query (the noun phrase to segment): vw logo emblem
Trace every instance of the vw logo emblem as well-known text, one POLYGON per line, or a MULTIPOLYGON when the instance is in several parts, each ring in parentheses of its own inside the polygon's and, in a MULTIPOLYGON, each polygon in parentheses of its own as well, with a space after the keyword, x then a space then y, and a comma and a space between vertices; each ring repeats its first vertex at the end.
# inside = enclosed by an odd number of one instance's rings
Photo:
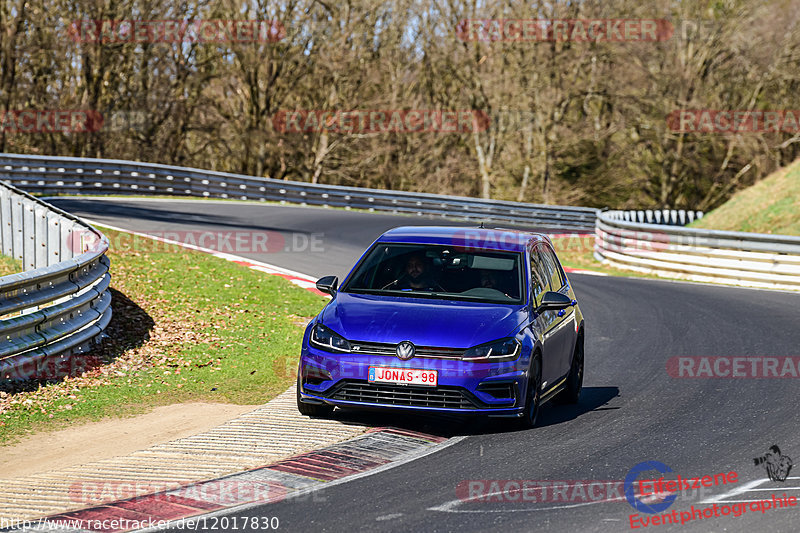
POLYGON ((411 342, 407 341, 403 341, 397 345, 396 350, 396 356, 401 360, 408 360, 414 357, 415 351, 415 347, 411 342))

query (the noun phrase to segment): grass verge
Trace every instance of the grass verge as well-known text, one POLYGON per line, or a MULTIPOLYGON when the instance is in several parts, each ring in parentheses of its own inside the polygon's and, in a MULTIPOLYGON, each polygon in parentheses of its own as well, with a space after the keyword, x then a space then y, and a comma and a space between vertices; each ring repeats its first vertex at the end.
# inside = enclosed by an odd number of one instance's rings
POLYGON ((8 256, 0 255, 0 276, 3 276, 11 274, 18 273, 23 271, 22 262, 18 260, 8 256))
POLYGON ((667 279, 657 276, 619 269, 601 263, 594 258, 593 249, 595 238, 594 234, 587 235, 555 238, 551 240, 562 267, 593 271, 621 277, 631 277, 657 279, 667 279))
POLYGON ((752 186, 738 192, 728 201, 718 208, 708 213, 701 219, 693 223, 691 227, 722 230, 791 235, 800 235, 800 159, 787 166, 778 170, 752 186))
POLYGON ((261 404, 285 390, 293 381, 303 328, 325 303, 324 298, 297 287, 280 277, 267 275, 210 255, 152 241, 137 239, 103 228, 112 242, 138 244, 110 251, 114 316, 102 352, 108 363, 78 376, 51 383, 40 383, 21 390, 6 386, 0 393, 0 444, 8 444, 32 432, 58 429, 71 424, 114 416, 135 415, 155 406, 191 401, 261 404))

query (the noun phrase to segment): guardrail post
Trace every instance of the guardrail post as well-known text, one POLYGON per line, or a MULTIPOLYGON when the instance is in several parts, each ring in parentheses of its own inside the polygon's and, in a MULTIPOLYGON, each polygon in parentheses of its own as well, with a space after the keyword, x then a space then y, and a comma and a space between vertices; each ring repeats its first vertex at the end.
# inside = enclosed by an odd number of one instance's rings
POLYGON ((23 199, 22 206, 22 230, 23 240, 22 257, 24 270, 31 270, 35 268, 35 240, 36 236, 35 229, 35 203, 23 199))
POLYGON ((0 185, 0 253, 13 258, 13 245, 11 216, 11 205, 12 199, 9 190, 0 185))
POLYGON ((34 208, 35 219, 34 220, 34 236, 33 243, 35 248, 34 253, 34 264, 33 268, 39 268, 47 266, 48 264, 48 211, 44 206, 36 205, 34 208))
POLYGON ((24 236, 23 229, 23 207, 21 199, 17 198, 12 198, 11 203, 11 218, 10 222, 12 234, 12 257, 23 262, 23 248, 24 236))

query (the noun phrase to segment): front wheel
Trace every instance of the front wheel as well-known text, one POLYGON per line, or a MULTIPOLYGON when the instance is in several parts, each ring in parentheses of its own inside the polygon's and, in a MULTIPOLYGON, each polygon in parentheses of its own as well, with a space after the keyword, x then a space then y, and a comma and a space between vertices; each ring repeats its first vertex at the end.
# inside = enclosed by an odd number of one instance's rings
POLYGON ((524 413, 520 424, 523 429, 529 429, 535 427, 541 406, 541 363, 540 358, 536 356, 531 365, 530 373, 526 395, 526 400, 524 413))
POLYGON ((319 418, 325 418, 331 415, 334 408, 332 406, 325 404, 319 404, 305 403, 301 401, 301 395, 300 390, 301 386, 299 377, 298 377, 296 394, 297 404, 297 408, 302 415, 319 418))

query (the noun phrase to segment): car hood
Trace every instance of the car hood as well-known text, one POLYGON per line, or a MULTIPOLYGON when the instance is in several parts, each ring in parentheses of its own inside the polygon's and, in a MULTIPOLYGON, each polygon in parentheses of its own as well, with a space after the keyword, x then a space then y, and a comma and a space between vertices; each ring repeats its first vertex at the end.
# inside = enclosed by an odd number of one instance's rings
POLYGON ((525 307, 449 300, 368 295, 339 292, 324 310, 321 317, 323 323, 349 340, 395 344, 405 340, 420 346, 466 348, 512 335, 525 318, 525 307))

